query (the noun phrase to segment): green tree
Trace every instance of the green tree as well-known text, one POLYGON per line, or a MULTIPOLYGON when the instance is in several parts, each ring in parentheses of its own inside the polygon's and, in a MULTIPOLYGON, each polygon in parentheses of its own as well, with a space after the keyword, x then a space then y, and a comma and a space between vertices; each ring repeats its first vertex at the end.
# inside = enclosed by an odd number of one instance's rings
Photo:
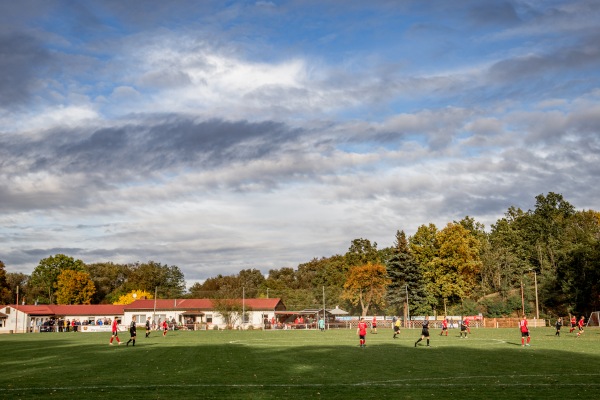
POLYGON ((345 255, 347 263, 350 267, 354 266, 363 265, 370 263, 381 263, 381 261, 376 242, 371 243, 368 239, 364 239, 354 239, 345 255))
POLYGON ((182 298, 185 288, 185 281, 184 276, 179 267, 163 265, 153 261, 149 261, 143 264, 137 263, 130 265, 131 272, 128 278, 125 286, 127 291, 138 289, 154 293, 157 289, 157 298, 182 298))
POLYGON ((110 262, 105 262, 101 263, 87 264, 88 271, 93 282, 96 288, 96 291, 92 300, 93 304, 113 304, 119 297, 127 292, 126 283, 131 271, 130 266, 123 264, 117 264, 110 262))
POLYGON ((56 299, 58 304, 90 304, 95 290, 94 284, 87 272, 65 269, 58 275, 56 285, 56 299))
POLYGON ((426 298, 425 285, 421 270, 417 262, 410 252, 407 239, 403 230, 396 233, 396 239, 392 254, 386 265, 387 273, 390 279, 390 283, 387 292, 387 298, 388 304, 395 308, 395 315, 399 315, 398 311, 402 310, 405 318, 409 312, 416 314, 428 313, 428 302, 426 298))
POLYGON ((10 293, 10 298, 9 303, 13 303, 16 301, 16 297, 17 287, 19 288, 20 299, 30 299, 30 292, 28 282, 29 276, 23 273, 15 273, 9 272, 6 274, 6 278, 10 293))
POLYGON ((385 302, 386 289, 390 283, 390 279, 388 278, 386 268, 380 264, 374 264, 369 262, 368 264, 351 267, 348 272, 348 276, 344 286, 343 298, 347 299, 354 306, 360 305, 362 312, 362 316, 365 317, 368 311, 371 306, 383 306, 385 302))
POLYGON ((436 235, 436 241, 438 248, 438 255, 429 263, 425 278, 430 284, 440 304, 444 304, 448 301, 452 304, 469 297, 473 292, 478 282, 482 262, 479 258, 479 250, 480 244, 476 237, 460 224, 450 223, 436 235))
POLYGON ((8 304, 12 302, 12 293, 10 289, 5 268, 5 264, 0 260, 0 304, 8 304))
POLYGON ((438 231, 434 224, 419 226, 413 236, 409 238, 409 248, 411 253, 418 265, 425 282, 425 296, 428 300, 430 306, 435 307, 439 297, 438 288, 435 280, 434 261, 438 255, 437 235, 438 231))
POLYGON ((216 312, 221 316, 226 325, 227 329, 232 329, 239 321, 241 324, 244 311, 248 313, 249 309, 244 310, 244 306, 241 301, 232 299, 213 299, 213 307, 216 312))
POLYGON ((55 299, 55 290, 58 277, 62 271, 69 270, 85 272, 86 268, 85 264, 81 260, 70 257, 63 254, 58 254, 41 260, 38 265, 34 270, 29 281, 32 287, 39 290, 45 298, 41 299, 52 304, 55 299))
POLYGON ((563 314, 576 312, 587 313, 600 309, 600 213, 592 210, 575 213, 570 219, 563 236, 561 255, 558 260, 558 264, 554 296, 548 295, 543 296, 548 306, 563 314))

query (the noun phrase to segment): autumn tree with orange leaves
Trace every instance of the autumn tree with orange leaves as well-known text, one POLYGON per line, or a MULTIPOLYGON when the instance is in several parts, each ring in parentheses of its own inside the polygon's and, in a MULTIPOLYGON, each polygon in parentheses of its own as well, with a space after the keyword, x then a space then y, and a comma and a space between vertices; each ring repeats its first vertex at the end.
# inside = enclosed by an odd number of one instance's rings
POLYGON ((344 290, 342 297, 350 302, 354 306, 360 305, 362 310, 362 316, 365 317, 369 309, 373 305, 384 305, 387 287, 391 282, 387 274, 386 268, 382 264, 370 262, 366 264, 353 267, 348 271, 348 277, 344 285, 344 290))

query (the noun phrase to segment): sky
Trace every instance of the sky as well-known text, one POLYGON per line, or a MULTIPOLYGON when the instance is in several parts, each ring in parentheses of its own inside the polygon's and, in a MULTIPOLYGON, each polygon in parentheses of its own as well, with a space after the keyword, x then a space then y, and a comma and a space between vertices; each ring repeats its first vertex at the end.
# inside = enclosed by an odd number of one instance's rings
POLYGON ((152 261, 182 269, 188 285, 220 274, 231 275, 248 268, 267 272, 346 252, 354 239, 365 238, 383 248, 393 245, 398 230, 412 236, 419 226, 433 223, 440 229, 469 215, 488 229, 512 207, 534 209, 537 194, 560 193, 576 208, 600 210, 600 2, 594 0, 386 1, 198 1, 170 0, 121 1, 20 0, 0 2, 0 257, 9 272, 31 273, 41 259, 61 253, 86 262, 130 263, 152 261))

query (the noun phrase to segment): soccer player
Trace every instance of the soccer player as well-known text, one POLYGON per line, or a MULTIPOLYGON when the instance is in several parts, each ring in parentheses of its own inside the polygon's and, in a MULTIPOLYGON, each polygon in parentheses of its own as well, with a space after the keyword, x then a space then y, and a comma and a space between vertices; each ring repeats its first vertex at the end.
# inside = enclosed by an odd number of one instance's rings
POLYGON ((164 320, 162 324, 163 330, 163 337, 166 336, 168 329, 168 324, 165 318, 165 322, 164 320))
POLYGON ((464 338, 467 338, 468 328, 468 324, 467 326, 466 320, 461 320, 460 325, 460 338, 463 338, 463 334, 464 334, 464 338))
POLYGON ((582 315, 578 323, 578 332, 577 337, 580 337, 581 334, 584 333, 584 329, 583 328, 585 323, 585 319, 582 315))
POLYGON ((446 317, 445 316, 442 322, 442 330, 440 334, 441 337, 444 333, 444 331, 447 337, 448 335, 448 321, 446 317))
POLYGON ((112 345, 113 345, 113 339, 117 338, 116 339, 119 345, 121 344, 121 342, 118 336, 118 324, 117 317, 115 316, 112 323, 112 335, 109 344, 112 345))
POLYGON ((145 336, 147 338, 151 332, 151 326, 150 317, 148 317, 145 324, 146 331, 145 336))
POLYGON ((401 322, 400 318, 397 318, 394 323, 394 333, 393 338, 395 339, 400 332, 400 328, 401 322))
POLYGON ((364 348, 366 345, 366 339, 367 327, 367 323, 365 322, 363 317, 361 317, 358 324, 357 333, 359 337, 360 348, 364 348))
POLYGON ((577 325, 577 320, 575 315, 572 315, 570 322, 571 323, 571 327, 569 333, 571 333, 576 329, 577 325))
POLYGON ((530 336, 528 328, 528 322, 525 315, 524 315, 522 320, 520 321, 519 325, 521 333, 522 338, 521 336, 522 347, 526 346, 530 346, 530 336), (525 338, 527 338, 526 343, 525 345, 525 338))
POLYGON ((371 327, 371 333, 376 334, 377 334, 377 320, 376 316, 373 316, 371 327))
POLYGON ((429 326, 428 316, 426 316, 422 327, 421 337, 415 342, 415 347, 417 347, 418 343, 424 339, 425 337, 427 340, 427 347, 430 347, 430 343, 429 326))
POLYGON ((135 346, 136 336, 137 327, 135 322, 136 321, 132 320, 129 328, 130 338, 126 344, 127 347, 131 341, 132 343, 133 341, 132 346, 135 346))
POLYGON ((560 331, 563 323, 562 318, 563 317, 559 317, 556 322, 555 327, 556 327, 556 331, 555 336, 560 336, 560 331))
POLYGON ((470 335, 471 332, 470 331, 470 322, 468 318, 468 317, 464 319, 464 322, 466 326, 467 331, 470 335))

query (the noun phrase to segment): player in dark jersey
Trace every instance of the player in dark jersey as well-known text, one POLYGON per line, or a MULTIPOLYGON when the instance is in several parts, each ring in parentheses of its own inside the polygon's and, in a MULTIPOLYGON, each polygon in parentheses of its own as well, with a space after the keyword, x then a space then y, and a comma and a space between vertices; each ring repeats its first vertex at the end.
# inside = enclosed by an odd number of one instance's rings
POLYGON ((423 322, 421 336, 415 343, 415 347, 417 347, 418 343, 424 339, 425 337, 427 340, 427 347, 430 347, 430 343, 429 326, 428 316, 426 316, 424 321, 423 322))
POLYGON ((127 347, 131 341, 132 343, 133 341, 132 346, 135 346, 136 336, 137 328, 135 320, 132 320, 129 328, 130 338, 126 344, 127 347))
POLYGON ((150 317, 148 317, 145 324, 146 331, 145 336, 146 338, 149 337, 149 336, 151 332, 151 326, 150 317))
POLYGON ((556 331, 555 336, 560 336, 560 331, 563 323, 562 318, 563 317, 559 317, 556 322, 555 327, 556 327, 556 331))
POLYGON ((465 320, 461 320, 460 325, 460 338, 463 338, 463 334, 465 339, 466 337, 467 339, 468 327, 468 326, 465 320))

